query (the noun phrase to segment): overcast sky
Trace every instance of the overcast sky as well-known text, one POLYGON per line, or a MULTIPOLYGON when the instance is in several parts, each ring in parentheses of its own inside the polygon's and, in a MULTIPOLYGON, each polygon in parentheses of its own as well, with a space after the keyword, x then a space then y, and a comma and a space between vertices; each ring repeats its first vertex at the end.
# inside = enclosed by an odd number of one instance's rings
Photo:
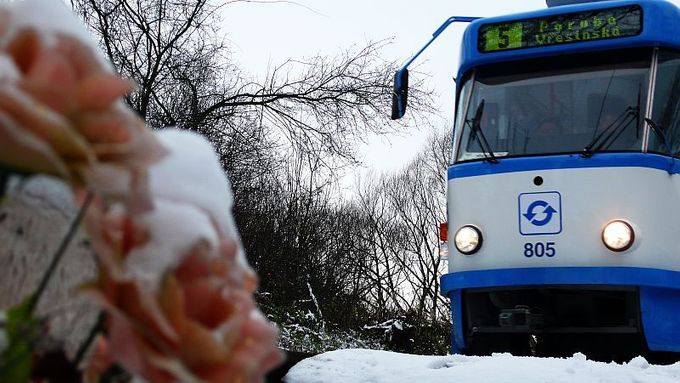
MULTIPOLYGON (((234 47, 234 57, 240 65, 254 75, 264 75, 269 65, 279 64, 289 58, 300 58, 313 56, 317 54, 333 55, 353 45, 360 47, 371 41, 394 38, 393 42, 384 52, 387 60, 405 61, 428 41, 434 31, 450 16, 478 16, 485 17, 546 8, 545 0, 304 0, 286 1, 264 0, 259 3, 255 2, 239 2, 228 5, 223 15, 223 30, 234 47)), ((458 64, 459 42, 466 24, 452 25, 414 64, 418 70, 432 75, 430 80, 440 96, 437 105, 450 123, 453 119, 454 84, 452 80, 458 64)), ((421 133, 401 138, 391 138, 389 143, 373 137, 369 149, 362 149, 367 165, 380 170, 393 170, 404 164, 421 145, 424 139, 421 133)))

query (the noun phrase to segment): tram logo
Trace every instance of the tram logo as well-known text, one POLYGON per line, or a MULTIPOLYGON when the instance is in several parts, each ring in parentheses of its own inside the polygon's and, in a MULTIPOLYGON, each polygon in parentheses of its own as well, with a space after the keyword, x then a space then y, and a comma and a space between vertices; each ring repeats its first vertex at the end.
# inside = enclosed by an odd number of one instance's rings
POLYGON ((559 234, 562 230, 561 199, 560 193, 555 191, 549 192, 527 193, 519 194, 518 201, 519 230, 521 235, 550 235, 559 234))

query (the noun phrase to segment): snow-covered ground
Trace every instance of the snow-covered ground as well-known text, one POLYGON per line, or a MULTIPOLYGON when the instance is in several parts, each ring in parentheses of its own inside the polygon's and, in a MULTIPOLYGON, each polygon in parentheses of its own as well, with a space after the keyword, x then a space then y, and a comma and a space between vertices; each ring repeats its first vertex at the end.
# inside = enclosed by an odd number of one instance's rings
POLYGON ((343 383, 347 382, 424 383, 450 382, 497 383, 573 383, 675 383, 680 382, 680 363, 666 366, 650 365, 643 357, 638 357, 625 364, 604 363, 587 360, 583 354, 576 354, 572 357, 563 359, 553 358, 518 357, 507 354, 498 354, 488 357, 479 357, 455 355, 445 356, 426 356, 410 355, 383 351, 356 349, 347 349, 329 352, 304 360, 291 369, 283 381, 290 383, 343 383))

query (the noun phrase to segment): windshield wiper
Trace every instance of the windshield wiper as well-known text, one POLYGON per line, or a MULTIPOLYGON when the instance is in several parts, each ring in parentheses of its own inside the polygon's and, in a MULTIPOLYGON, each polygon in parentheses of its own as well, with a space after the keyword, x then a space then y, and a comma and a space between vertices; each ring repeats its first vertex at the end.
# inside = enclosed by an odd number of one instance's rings
POLYGON ((476 139, 477 139, 485 159, 491 163, 497 164, 499 162, 492 150, 484 133, 481 128, 481 119, 484 111, 485 99, 482 99, 479 104, 472 119, 466 121, 471 129, 469 143, 476 139))
POLYGON ((596 152, 606 149, 614 143, 628 127, 633 122, 639 120, 639 106, 629 106, 607 126, 598 133, 589 144, 584 147, 582 154, 585 157, 590 157, 596 152))
POLYGON ((666 149, 669 155, 675 156, 678 153, 672 153, 672 149, 668 140, 664 132, 665 129, 659 125, 653 120, 648 118, 644 118, 645 122, 647 122, 652 130, 657 136, 666 149))
MULTIPOLYGON (((642 88, 642 84, 639 84, 635 106, 629 106, 607 126, 599 132, 587 146, 583 150, 582 157, 590 157, 596 152, 609 148, 621 135, 634 120, 636 123, 636 135, 639 139, 640 118, 641 116, 640 111, 642 88)), ((603 108, 609 91, 609 86, 614 73, 612 73, 612 77, 606 91, 602 104, 603 108)), ((598 129, 602 115, 602 107, 596 125, 596 129, 598 129)))

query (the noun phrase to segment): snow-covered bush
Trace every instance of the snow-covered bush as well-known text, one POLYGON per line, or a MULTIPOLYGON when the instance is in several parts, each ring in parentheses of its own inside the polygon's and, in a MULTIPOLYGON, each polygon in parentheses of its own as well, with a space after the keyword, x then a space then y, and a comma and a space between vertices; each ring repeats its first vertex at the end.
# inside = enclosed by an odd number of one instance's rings
POLYGON ((278 323, 281 333, 279 342, 279 346, 284 349, 313 353, 319 353, 333 350, 350 348, 383 349, 383 345, 377 341, 365 337, 361 332, 348 329, 339 329, 329 325, 322 329, 319 324, 309 319, 315 316, 309 312, 305 313, 299 311, 292 314, 288 314, 286 319, 282 323, 278 323))
POLYGON ((306 301, 298 301, 299 305, 280 307, 271 303, 270 293, 262 292, 256 295, 261 308, 269 320, 277 324, 280 330, 279 347, 286 350, 309 353, 319 353, 338 349, 351 348, 385 349, 380 339, 369 336, 361 330, 357 330, 342 328, 331 321, 322 319, 318 313, 314 313, 309 309, 305 309, 295 306, 305 306, 306 301))

